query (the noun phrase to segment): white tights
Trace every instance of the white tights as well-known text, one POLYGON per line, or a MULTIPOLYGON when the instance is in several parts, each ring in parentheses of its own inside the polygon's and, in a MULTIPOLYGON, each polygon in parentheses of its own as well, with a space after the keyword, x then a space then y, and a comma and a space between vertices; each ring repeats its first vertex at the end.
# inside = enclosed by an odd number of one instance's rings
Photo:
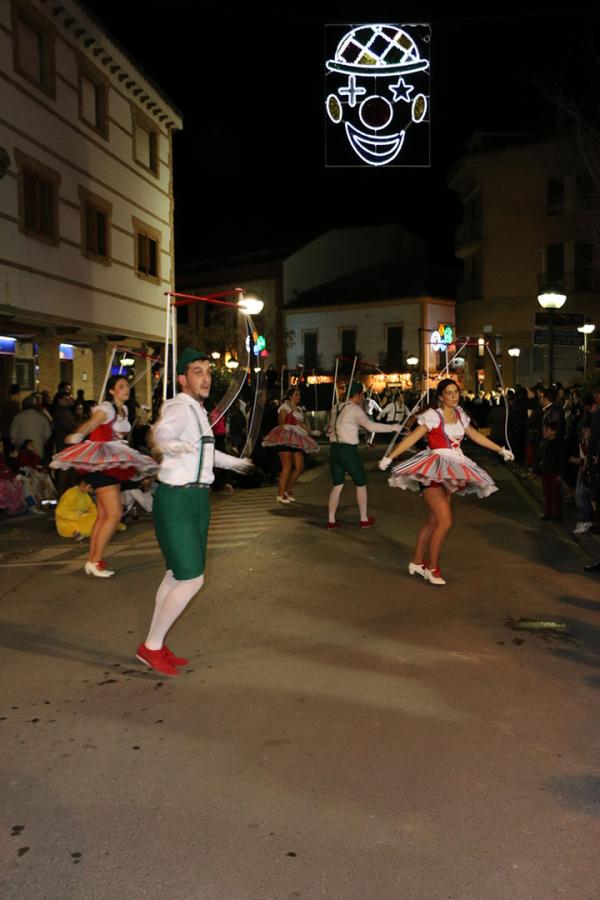
MULTIPOLYGON (((329 522, 334 523, 339 502, 344 485, 335 485, 330 492, 328 506, 329 522)), ((367 518, 367 490, 366 486, 356 486, 356 498, 359 509, 360 519, 364 522, 367 518)))
POLYGON ((163 646, 166 635, 174 623, 197 592, 202 588, 204 581, 203 574, 193 579, 179 581, 174 578, 172 570, 167 571, 156 593, 155 608, 149 631, 145 643, 146 647, 151 650, 160 650, 163 646))

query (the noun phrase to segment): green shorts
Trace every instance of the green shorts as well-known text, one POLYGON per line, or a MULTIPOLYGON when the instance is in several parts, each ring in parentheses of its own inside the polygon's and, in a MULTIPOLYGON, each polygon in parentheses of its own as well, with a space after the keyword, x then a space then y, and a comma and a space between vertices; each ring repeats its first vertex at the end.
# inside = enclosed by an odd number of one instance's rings
POLYGON ((336 442, 330 444, 330 454, 329 458, 332 481, 334 485, 340 485, 344 484, 346 472, 349 474, 356 486, 365 486, 367 481, 363 465, 358 450, 358 445, 336 442))
POLYGON ((210 513, 210 492, 207 488, 189 487, 173 487, 159 483, 154 496, 153 515, 157 539, 168 569, 172 570, 176 580, 187 580, 196 578, 204 573, 210 513))

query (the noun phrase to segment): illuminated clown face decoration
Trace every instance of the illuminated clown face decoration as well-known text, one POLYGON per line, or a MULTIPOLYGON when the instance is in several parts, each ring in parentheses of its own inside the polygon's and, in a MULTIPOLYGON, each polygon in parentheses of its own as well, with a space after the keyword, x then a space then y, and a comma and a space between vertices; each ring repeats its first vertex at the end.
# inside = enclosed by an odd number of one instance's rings
MULTIPOLYGON (((429 83, 429 60, 423 56, 429 48, 430 30, 428 25, 363 25, 346 32, 338 43, 334 57, 325 61, 328 72, 326 110, 329 119, 335 126, 343 122, 349 147, 363 162, 371 166, 383 166, 391 164, 401 153, 409 127, 427 122, 429 83), (406 33, 409 27, 414 37, 406 33)), ((426 159, 416 164, 429 165, 428 153, 426 159)))

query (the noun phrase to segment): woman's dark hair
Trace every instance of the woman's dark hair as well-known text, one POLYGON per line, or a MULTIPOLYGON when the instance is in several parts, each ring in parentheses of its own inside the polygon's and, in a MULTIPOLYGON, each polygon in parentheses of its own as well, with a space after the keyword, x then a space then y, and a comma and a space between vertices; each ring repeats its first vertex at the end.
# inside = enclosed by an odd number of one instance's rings
POLYGON ((438 401, 447 387, 452 386, 456 387, 458 391, 459 389, 458 384, 454 380, 450 378, 445 378, 440 381, 436 388, 435 396, 438 401))
POLYGON ((289 400, 296 392, 300 392, 300 386, 296 385, 289 388, 288 389, 285 394, 284 397, 285 400, 289 400))
POLYGON ((129 383, 126 375, 116 375, 109 377, 107 382, 104 399, 114 403, 114 397, 110 392, 120 380, 124 380, 127 383, 129 383))

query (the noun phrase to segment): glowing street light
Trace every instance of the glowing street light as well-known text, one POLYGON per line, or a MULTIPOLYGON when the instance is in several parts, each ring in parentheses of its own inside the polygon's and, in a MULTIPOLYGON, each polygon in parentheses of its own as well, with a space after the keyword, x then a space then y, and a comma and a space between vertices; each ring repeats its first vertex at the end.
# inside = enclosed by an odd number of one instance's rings
POLYGON ((577 332, 584 334, 584 344, 583 348, 584 356, 584 378, 587 378, 588 360, 588 335, 592 334, 595 329, 595 325, 591 323, 587 323, 577 328, 577 332))
POLYGON ((263 310, 264 306, 264 302, 258 298, 255 294, 246 294, 241 292, 238 301, 238 307, 244 314, 252 316, 260 314, 263 310))
POLYGON ((220 352, 216 351, 214 351, 210 353, 212 359, 216 361, 216 360, 220 359, 221 355, 220 352))
POLYGON ((419 359, 414 355, 412 355, 407 357, 406 361, 411 370, 411 384, 414 390, 415 386, 415 367, 419 364, 419 359))
POLYGON ((549 349, 548 353, 549 365, 549 385, 553 384, 554 364, 554 313, 564 305, 567 299, 567 295, 563 293, 562 288, 556 285, 547 285, 538 296, 538 302, 541 307, 548 312, 548 345, 549 349))
POLYGON ((239 367, 239 363, 237 359, 231 358, 226 362, 226 367, 231 370, 235 370, 239 367))
POLYGON ((513 364, 513 381, 516 385, 517 380, 518 362, 519 357, 521 351, 519 347, 515 346, 510 346, 507 351, 508 355, 512 357, 514 361, 513 364))

